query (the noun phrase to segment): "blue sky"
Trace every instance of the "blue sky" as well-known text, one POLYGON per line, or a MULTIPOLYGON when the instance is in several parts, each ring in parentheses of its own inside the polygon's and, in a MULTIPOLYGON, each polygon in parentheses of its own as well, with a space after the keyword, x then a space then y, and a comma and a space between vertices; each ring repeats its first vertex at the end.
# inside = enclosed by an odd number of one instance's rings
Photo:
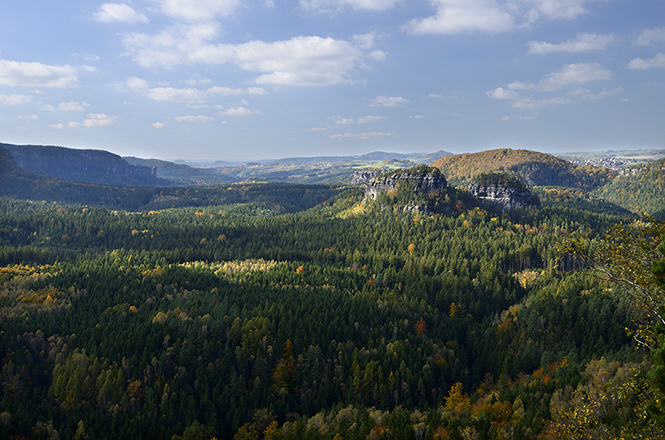
POLYGON ((136 0, 114 3, 85 0, 3 0, 0 10, 0 142, 91 148, 144 158, 226 160, 357 154, 373 151, 426 152, 440 150, 461 153, 504 147, 556 152, 665 147, 665 1, 659 0, 136 0))

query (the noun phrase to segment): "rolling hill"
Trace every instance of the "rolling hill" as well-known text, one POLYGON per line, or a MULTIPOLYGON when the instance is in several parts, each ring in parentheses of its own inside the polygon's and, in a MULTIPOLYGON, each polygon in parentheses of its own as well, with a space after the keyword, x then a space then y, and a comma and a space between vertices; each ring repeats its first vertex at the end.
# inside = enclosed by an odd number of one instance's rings
POLYGON ((544 186, 560 186, 578 188, 590 190, 600 187, 616 176, 617 172, 605 168, 586 166, 580 166, 548 154, 528 150, 496 149, 481 152, 446 156, 435 161, 432 165, 439 168, 450 182, 454 184, 466 184, 475 176, 482 173, 495 172, 506 172, 513 173, 531 185, 544 186))
POLYGON ((0 144, 11 156, 18 167, 43 176, 53 177, 72 182, 126 186, 171 186, 173 182, 158 178, 152 168, 144 166, 132 165, 118 155, 102 150, 83 150, 53 146, 22 145, 0 144))

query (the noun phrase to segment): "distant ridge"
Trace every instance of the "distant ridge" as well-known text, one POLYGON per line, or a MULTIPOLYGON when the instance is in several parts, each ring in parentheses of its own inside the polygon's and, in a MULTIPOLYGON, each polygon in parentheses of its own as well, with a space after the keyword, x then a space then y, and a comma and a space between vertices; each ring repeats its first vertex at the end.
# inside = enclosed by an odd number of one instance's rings
POLYGON ((189 165, 156 159, 145 159, 133 157, 123 157, 129 164, 151 168, 156 170, 157 177, 171 180, 183 185, 204 184, 212 184, 232 181, 232 179, 206 168, 197 168, 189 165))
POLYGON ((118 155, 102 150, 83 150, 53 146, 0 144, 11 156, 18 167, 43 176, 53 177, 72 182, 125 186, 171 186, 172 182, 156 177, 151 167, 132 165, 118 155))
POLYGON ((617 172, 602 167, 580 166, 552 155, 529 150, 495 149, 480 152, 446 156, 435 161, 432 165, 438 167, 451 183, 468 184, 477 174, 495 172, 511 172, 531 185, 546 186, 560 186, 585 189, 589 190, 600 187, 616 176, 617 172))

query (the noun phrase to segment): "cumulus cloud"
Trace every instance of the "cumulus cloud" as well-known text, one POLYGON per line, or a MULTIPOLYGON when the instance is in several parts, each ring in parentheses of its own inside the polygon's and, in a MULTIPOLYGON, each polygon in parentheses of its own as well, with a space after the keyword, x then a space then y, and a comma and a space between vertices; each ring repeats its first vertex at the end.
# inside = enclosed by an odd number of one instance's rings
POLYGON ((644 46, 648 46, 655 43, 665 42, 665 28, 651 28, 643 31, 639 36, 637 40, 637 44, 644 46))
POLYGON ((366 139, 393 136, 393 133, 381 132, 370 132, 366 133, 347 133, 337 134, 329 136, 330 139, 346 139, 350 138, 363 140, 366 139))
POLYGON ((289 40, 273 42, 253 41, 237 45, 218 44, 204 47, 192 55, 193 60, 213 64, 221 64, 229 62, 237 65, 244 70, 262 73, 254 79, 257 84, 274 85, 291 85, 310 86, 352 83, 351 73, 363 64, 364 52, 349 41, 313 36, 298 36, 289 40))
POLYGON ((91 127, 100 127, 109 126, 114 123, 116 118, 113 116, 109 116, 103 113, 95 114, 90 112, 82 122, 73 121, 66 124, 61 123, 57 124, 49 125, 50 128, 61 129, 68 128, 91 127))
POLYGON ((232 15, 235 10, 243 3, 239 0, 189 0, 185 1, 179 0, 158 0, 158 4, 162 12, 168 16, 176 19, 188 21, 208 21, 217 17, 226 17, 232 15))
POLYGON ((247 116, 260 114, 260 111, 256 110, 251 110, 244 107, 239 106, 239 107, 230 108, 230 109, 220 112, 221 115, 230 116, 247 116))
POLYGON ((359 10, 384 11, 393 8, 400 0, 300 0, 300 4, 303 9, 318 12, 328 12, 339 11, 348 8, 359 10))
POLYGON ((647 59, 640 58, 636 58, 630 61, 627 68, 634 70, 644 70, 654 68, 661 68, 665 67, 665 53, 658 53, 655 57, 647 59))
POLYGON ((372 123, 377 122, 383 119, 383 116, 367 115, 368 116, 361 117, 357 119, 349 118, 342 118, 334 122, 338 125, 348 125, 357 123, 360 124, 372 123))
POLYGON ((80 112, 84 111, 86 106, 90 105, 84 102, 82 103, 75 101, 70 101, 68 102, 63 102, 58 105, 57 110, 62 111, 75 111, 80 112))
POLYGON ((614 41, 614 36, 609 34, 604 35, 598 34, 579 33, 575 39, 557 44, 550 43, 542 41, 532 41, 526 44, 529 48, 528 53, 533 54, 566 53, 579 53, 598 50, 603 50, 614 41))
POLYGON ((206 99, 206 92, 197 89, 191 88, 182 89, 169 87, 156 87, 146 90, 145 95, 149 98, 156 101, 164 101, 182 103, 203 103, 206 99))
POLYGON ((619 93, 623 90, 619 88, 594 93, 587 89, 579 87, 580 85, 596 81, 606 81, 613 78, 613 73, 595 63, 583 63, 579 64, 568 64, 556 71, 544 76, 538 83, 524 83, 516 81, 504 87, 498 87, 486 92, 486 96, 492 99, 512 101, 512 107, 520 109, 532 109, 569 103, 575 100, 588 100, 605 98, 619 93), (546 93, 558 92, 560 96, 548 97, 546 93))
POLYGON ((340 125, 347 125, 354 124, 356 121, 352 118, 343 118, 336 121, 335 120, 335 124, 340 125))
POLYGON ((29 96, 16 94, 8 95, 0 94, 0 105, 9 106, 24 104, 28 103, 31 99, 29 96))
POLYGON ((401 97, 377 96, 368 104, 372 107, 397 107, 410 101, 405 98, 401 97))
POLYGON ((161 122, 155 122, 157 123, 153 123, 152 126, 157 129, 164 128, 165 126, 165 124, 161 122))
POLYGON ((211 23, 199 23, 190 25, 174 25, 155 35, 136 33, 124 35, 123 42, 126 49, 125 54, 144 67, 172 67, 177 65, 198 63, 212 65, 232 64, 246 71, 259 73, 255 78, 256 84, 314 86, 353 83, 352 73, 358 69, 365 67, 367 59, 378 60, 385 58, 386 54, 373 49, 374 43, 373 35, 354 38, 350 41, 316 36, 299 36, 286 40, 271 42, 257 40, 239 44, 217 44, 213 42, 219 31, 218 25, 211 23))
POLYGON ((603 68, 598 63, 574 63, 566 65, 557 71, 550 74, 543 79, 543 83, 549 85, 556 87, 589 82, 589 81, 610 80, 613 76, 613 72, 603 68))
POLYGON ((587 12, 586 4, 598 0, 429 0, 435 11, 434 15, 409 21, 403 28, 408 32, 414 34, 453 34, 478 32, 496 33, 508 31, 521 27, 529 27, 536 21, 546 19, 550 20, 563 19, 571 20, 587 12))
POLYGON ((436 15, 420 19, 413 19, 406 24, 405 28, 409 33, 418 34, 447 34, 466 33, 476 31, 495 33, 510 30, 515 26, 515 19, 509 12, 502 9, 500 4, 492 0, 432 0, 431 2, 436 9, 436 15))
POLYGON ((181 122, 214 122, 214 118, 208 116, 198 115, 199 116, 191 115, 186 115, 184 116, 180 116, 175 118, 176 121, 181 122))
POLYGON ((379 121, 383 119, 383 117, 379 116, 368 115, 363 117, 358 118, 357 122, 361 124, 378 122, 379 121))
POLYGON ((125 34, 121 40, 126 50, 125 54, 143 67, 170 67, 191 62, 191 55, 208 45, 219 33, 219 25, 214 23, 197 23, 193 24, 176 24, 168 27, 157 34, 133 33, 125 34))
POLYGON ((36 62, 23 62, 0 59, 0 84, 12 86, 33 87, 58 88, 67 88, 74 87, 78 85, 77 69, 69 65, 49 65, 36 62))
POLYGON ((100 10, 93 15, 93 16, 96 21, 107 23, 119 22, 130 23, 148 23, 149 21, 145 15, 136 11, 130 5, 119 3, 105 3, 100 6, 100 10))
POLYGON ((189 104, 200 104, 217 95, 229 96, 230 95, 262 95, 267 93, 265 89, 259 87, 241 88, 233 88, 218 86, 213 86, 206 89, 192 88, 156 87, 150 87, 149 83, 141 78, 134 77, 130 77, 125 80, 125 86, 132 91, 140 93, 150 99, 157 101, 182 103, 189 104))

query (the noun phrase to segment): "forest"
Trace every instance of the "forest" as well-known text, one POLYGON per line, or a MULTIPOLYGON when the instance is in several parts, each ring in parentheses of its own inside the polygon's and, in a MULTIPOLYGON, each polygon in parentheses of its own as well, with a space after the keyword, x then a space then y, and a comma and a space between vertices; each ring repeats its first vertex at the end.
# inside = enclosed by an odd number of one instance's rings
MULTIPOLYGON (((445 207, 432 214, 400 212, 377 204, 412 199, 393 194, 371 203, 363 200, 364 187, 257 183, 202 187, 131 190, 142 200, 128 206, 113 195, 107 204, 0 197, 0 437, 11 439, 483 439, 660 438, 664 436, 665 322, 659 322, 665 279, 663 223, 627 210, 581 190, 553 186, 533 188, 541 203, 502 214, 477 202, 461 188, 448 187, 443 194, 445 207), (643 287, 649 299, 634 293, 643 287)), ((605 178, 598 171, 583 182, 605 178)))

